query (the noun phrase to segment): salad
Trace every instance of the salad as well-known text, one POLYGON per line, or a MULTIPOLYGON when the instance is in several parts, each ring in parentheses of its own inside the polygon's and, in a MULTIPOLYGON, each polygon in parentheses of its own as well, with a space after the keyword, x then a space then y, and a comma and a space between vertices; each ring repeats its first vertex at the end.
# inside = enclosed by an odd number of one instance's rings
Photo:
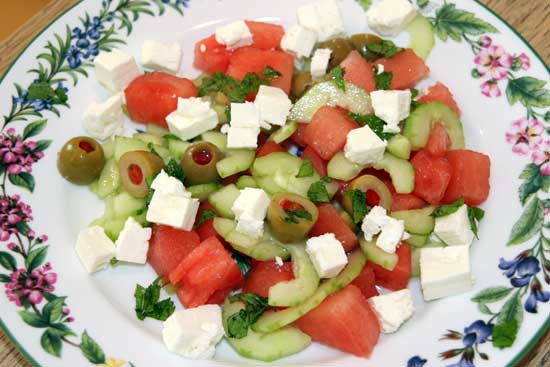
POLYGON ((150 265, 159 276, 148 285, 135 285, 135 318, 164 320, 162 336, 168 350, 188 358, 211 359, 222 337, 243 357, 271 361, 300 352, 314 341, 364 358, 369 357, 382 334, 395 333, 415 312, 408 282, 419 276, 424 300, 428 301, 467 292, 474 285, 468 256, 484 212, 479 206, 489 197, 490 157, 466 148, 459 107, 449 89, 440 81, 419 92, 415 86, 429 75, 428 59, 434 40, 432 25, 406 0, 381 0, 365 14, 370 28, 379 34, 344 35, 344 24, 336 0, 318 0, 297 8, 297 23, 286 28, 276 24, 240 20, 218 27, 213 35, 195 43, 194 65, 203 75, 193 80, 178 75, 183 50, 179 44, 148 40, 143 44, 141 58, 143 73, 132 56, 120 50, 100 53, 94 61, 96 80, 113 94, 108 100, 91 104, 83 114, 83 126, 89 135, 71 138, 58 153, 58 171, 71 183, 88 186, 105 204, 105 213, 77 235, 75 251, 88 273, 127 263, 150 265), (410 33, 410 44, 404 48, 378 36, 394 36, 402 32, 410 33), (125 133, 124 115, 140 126, 136 133, 125 133), (184 307, 177 310, 173 297, 161 298, 161 290, 174 293, 184 307))

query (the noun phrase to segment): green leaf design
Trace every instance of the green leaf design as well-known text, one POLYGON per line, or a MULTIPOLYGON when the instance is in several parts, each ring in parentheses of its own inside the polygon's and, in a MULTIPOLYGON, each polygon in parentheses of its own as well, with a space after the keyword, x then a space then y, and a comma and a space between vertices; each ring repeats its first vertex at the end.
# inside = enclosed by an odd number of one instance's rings
POLYGON ((35 269, 41 265, 45 260, 47 255, 48 247, 49 246, 44 246, 39 248, 35 249, 30 252, 25 260, 25 265, 26 267, 29 272, 35 269))
POLYGON ((26 139, 30 137, 38 135, 42 130, 46 127, 47 121, 43 119, 39 120, 37 120, 29 124, 24 128, 23 135, 22 134, 23 139, 26 139))
POLYGON ((493 346, 497 348, 502 349, 507 348, 512 346, 516 338, 519 329, 517 320, 511 320, 505 323, 499 324, 494 326, 492 332, 493 346))
POLYGON ((18 311, 18 313, 21 317, 24 322, 33 327, 38 328, 45 328, 49 326, 49 323, 45 321, 45 320, 35 313, 34 312, 26 311, 18 311))
POLYGON ((65 301, 66 297, 59 297, 47 303, 42 310, 43 318, 47 320, 52 323, 59 319, 62 315, 63 306, 65 301))
POLYGON ((487 33, 497 33, 498 31, 494 26, 476 17, 475 14, 464 10, 457 9, 455 4, 450 3, 446 3, 437 10, 433 22, 434 28, 438 36, 441 40, 446 41, 449 37, 456 41, 460 41, 463 35, 479 35, 487 33))
MULTIPOLYGON (((524 181, 519 188, 518 192, 521 203, 524 205, 530 195, 534 193, 539 190, 542 186, 542 180, 543 178, 541 174, 538 166, 534 164, 528 164, 525 168, 520 175, 520 179, 523 179, 524 181)), ((547 181, 545 178, 545 182, 547 181)))
POLYGON ((484 289, 470 299, 474 302, 484 304, 489 303, 493 303, 503 299, 514 289, 512 288, 505 287, 500 286, 492 287, 484 289))
POLYGON ((487 305, 483 303, 479 303, 478 306, 479 311, 484 314, 491 315, 493 315, 493 313, 487 305))
POLYGON ((356 0, 359 5, 365 10, 363 11, 367 11, 371 5, 372 4, 372 0, 356 0))
POLYGON ((507 245, 515 245, 523 243, 535 235, 542 228, 544 213, 543 203, 533 194, 525 207, 525 208, 521 216, 513 227, 507 245))
POLYGON ((523 320, 523 309, 520 296, 517 291, 503 306, 497 318, 497 325, 503 325, 513 320, 517 321, 518 329, 521 324, 523 320))
POLYGON ((0 274, 0 283, 7 283, 11 281, 11 280, 9 276, 5 274, 0 274))
POLYGON ((102 349, 87 333, 85 330, 82 335, 81 341, 80 348, 83 354, 91 363, 96 364, 105 363, 105 355, 102 349))
POLYGON ((35 185, 34 177, 30 174, 26 172, 21 172, 20 174, 16 175, 12 174, 8 174, 9 181, 14 185, 17 186, 24 188, 33 193, 35 185))
POLYGON ((16 260, 10 253, 2 251, 0 251, 0 265, 7 270, 14 271, 16 270, 17 264, 16 260))
POLYGON ((52 323, 49 328, 51 332, 54 332, 61 336, 76 336, 76 335, 66 324, 62 323, 52 323))
POLYGON ((61 356, 62 344, 61 338, 58 334, 47 329, 42 335, 40 341, 42 348, 48 353, 54 356, 59 357, 61 356))
POLYGON ((546 107, 550 106, 550 90, 544 88, 546 84, 546 81, 527 76, 517 78, 510 78, 506 90, 506 95, 510 104, 513 105, 518 101, 527 107, 546 107))
POLYGON ((52 142, 51 140, 40 140, 36 142, 37 144, 37 146, 34 151, 37 152, 43 151, 45 150, 49 147, 52 142))

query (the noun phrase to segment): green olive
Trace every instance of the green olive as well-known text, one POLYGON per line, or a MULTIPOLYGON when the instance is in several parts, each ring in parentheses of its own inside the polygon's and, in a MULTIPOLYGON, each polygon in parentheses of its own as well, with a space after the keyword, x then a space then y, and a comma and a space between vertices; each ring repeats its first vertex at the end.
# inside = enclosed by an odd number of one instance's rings
POLYGON ((318 48, 327 48, 332 50, 331 56, 328 69, 330 70, 338 65, 347 57, 349 53, 353 51, 352 46, 348 40, 343 38, 338 38, 330 40, 319 43, 318 48))
POLYGON ((146 151, 132 151, 124 153, 120 158, 119 163, 119 170, 123 186, 131 195, 137 198, 143 198, 147 196, 148 192, 147 178, 160 172, 164 165, 163 160, 156 154, 146 151))
POLYGON ((317 207, 308 199, 299 195, 290 193, 280 193, 273 196, 270 203, 267 214, 267 219, 273 235, 280 241, 284 243, 290 243, 299 241, 305 238, 317 220, 319 213, 317 207))
POLYGON ((313 84, 312 77, 310 72, 301 72, 294 77, 292 83, 292 95, 296 97, 296 98, 300 98, 313 84))
POLYGON ((73 138, 66 142, 58 154, 57 165, 58 170, 63 177, 71 183, 83 185, 91 183, 98 178, 104 166, 105 162, 103 149, 97 141, 88 137, 81 136, 73 138))
MULTIPOLYGON (((366 193, 371 190, 375 192, 380 199, 379 205, 383 207, 390 212, 393 200, 391 193, 386 185, 381 180, 374 176, 370 175, 362 175, 353 180, 350 184, 347 189, 350 190, 354 190, 358 189, 366 193)), ((344 208, 351 216, 353 212, 351 198, 348 196, 344 195, 342 202, 344 208)))
POLYGON ((363 34, 356 34, 351 36, 349 40, 353 48, 361 52, 367 60, 373 61, 379 57, 367 49, 367 45, 378 44, 384 41, 379 37, 375 35, 362 33, 363 34))
POLYGON ((188 147, 182 158, 181 165, 186 175, 187 182, 192 185, 203 184, 213 182, 219 179, 216 164, 222 157, 222 154, 218 148, 213 144, 206 142, 198 142, 188 147))

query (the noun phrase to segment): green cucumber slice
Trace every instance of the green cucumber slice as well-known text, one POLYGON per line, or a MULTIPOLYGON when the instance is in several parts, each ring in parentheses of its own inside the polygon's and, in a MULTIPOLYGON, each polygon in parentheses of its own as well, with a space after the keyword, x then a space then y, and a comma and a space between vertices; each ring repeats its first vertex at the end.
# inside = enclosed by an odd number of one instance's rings
POLYGON ((155 145, 151 148, 153 148, 155 153, 159 155, 161 157, 165 164, 169 164, 168 163, 173 157, 168 148, 163 146, 155 145))
POLYGON ((231 150, 227 150, 225 158, 221 160, 216 163, 216 168, 220 177, 225 178, 240 172, 247 170, 253 164, 255 156, 255 152, 253 150, 241 149, 233 149, 231 150))
POLYGON ((110 138, 112 139, 108 139, 104 144, 103 142, 102 147, 104 154, 105 159, 108 160, 114 156, 115 148, 115 142, 114 138, 110 138))
MULTIPOLYGON (((258 333, 250 329, 245 337, 239 339, 226 337, 227 341, 235 350, 241 356, 266 362, 270 362, 299 352, 308 347, 311 343, 311 338, 302 332, 297 327, 289 326, 270 333, 258 333)), ((237 302, 231 303, 227 299, 223 307, 222 316, 224 328, 228 335, 227 321, 230 316, 242 310, 245 306, 242 302, 237 302)))
POLYGON ((146 127, 146 132, 150 134, 156 135, 160 137, 164 137, 166 135, 170 133, 168 129, 158 126, 160 125, 152 124, 147 124, 146 127))
POLYGON ((366 262, 366 258, 361 250, 357 250, 348 256, 348 264, 338 276, 324 282, 320 285, 312 296, 296 307, 290 307, 278 312, 265 312, 256 323, 252 325, 252 329, 257 332, 271 332, 277 330, 290 324, 298 319, 302 316, 316 307, 325 299, 332 294, 340 290, 352 282, 361 272, 366 262))
POLYGON ((427 243, 428 237, 427 235, 422 235, 413 233, 409 233, 410 237, 410 238, 405 241, 414 247, 422 247, 427 243))
POLYGON ((165 146, 166 142, 162 137, 154 134, 146 133, 136 133, 134 134, 133 134, 132 138, 140 140, 147 144, 151 143, 152 144, 160 146, 165 146))
POLYGON ((431 215, 435 208, 436 207, 430 206, 425 208, 390 212, 390 216, 396 219, 404 220, 405 224, 405 230, 410 233, 418 234, 423 235, 429 235, 433 230, 435 226, 435 219, 431 215))
MULTIPOLYGON (((411 277, 419 277, 420 275, 420 253, 422 249, 423 248, 414 248, 413 246, 411 254, 411 258, 412 268, 411 277)), ((427 242, 423 247, 443 247, 446 245, 439 243, 427 242)))
POLYGON ((403 131, 403 135, 409 139, 413 150, 418 150, 424 147, 427 143, 432 128, 435 124, 440 123, 445 127, 451 141, 450 150, 462 149, 465 147, 463 127, 461 121, 453 110, 448 106, 439 102, 430 102, 421 104, 413 111, 405 121, 403 131))
POLYGON ((213 221, 213 226, 217 233, 225 239, 229 233, 236 229, 236 224, 233 220, 225 218, 219 217, 215 217, 213 221))
POLYGON ((283 174, 295 176, 299 171, 303 161, 299 158, 287 152, 275 152, 256 159, 252 167, 252 173, 254 177, 269 176, 273 176, 277 172, 283 174))
POLYGON ((121 185, 121 181, 119 169, 118 165, 114 158, 110 158, 105 164, 100 176, 97 181, 97 186, 95 192, 99 198, 103 199, 110 195, 114 193, 119 189, 121 185))
POLYGON ((144 151, 149 151, 147 144, 141 140, 122 136, 115 136, 115 149, 114 153, 115 159, 118 162, 121 156, 126 152, 139 150, 144 151))
POLYGON ((327 168, 327 175, 332 178, 340 180, 348 181, 356 177, 365 167, 364 165, 360 165, 349 160, 345 156, 343 152, 337 152, 328 163, 327 168))
POLYGON ((237 188, 242 189, 249 187, 252 188, 258 188, 258 186, 255 179, 251 176, 245 175, 241 176, 240 176, 236 183, 237 188))
POLYGON ((435 43, 435 34, 434 29, 429 20, 420 14, 419 14, 407 25, 406 30, 410 36, 409 48, 410 48, 420 57, 424 60, 427 59, 435 43))
POLYGON ((234 184, 230 184, 213 193, 208 196, 208 202, 213 205, 216 210, 221 216, 225 218, 234 219, 234 214, 231 209, 234 202, 240 194, 239 190, 234 184))
POLYGON ((192 144, 178 139, 173 138, 169 138, 167 139, 168 143, 168 149, 170 153, 176 160, 181 161, 182 158, 187 148, 192 144))
POLYGON ((407 138, 403 135, 397 134, 388 140, 387 146, 386 150, 390 153, 397 157, 402 159, 409 160, 411 151, 411 144, 407 138))
POLYGON ((262 189, 269 195, 274 195, 281 192, 285 192, 286 190, 282 188, 275 182, 274 177, 268 176, 263 176, 259 177, 254 177, 255 180, 258 186, 262 189))
POLYGON ((223 188, 221 184, 217 182, 211 182, 213 183, 200 184, 187 187, 187 191, 189 191, 192 195, 192 197, 198 199, 202 201, 207 200, 210 195, 221 188, 223 188))
POLYGON ((363 237, 360 240, 360 246, 368 260, 383 267, 391 272, 395 267, 399 259, 396 253, 390 253, 386 252, 377 246, 374 241, 366 241, 363 237))
POLYGON ((390 153, 385 152, 383 158, 383 159, 377 162, 372 166, 376 169, 382 169, 389 173, 393 184, 397 193, 407 194, 412 192, 414 188, 415 178, 415 172, 414 168, 409 161, 396 157, 390 153))
POLYGON ((225 152, 227 147, 227 136, 217 131, 207 131, 201 135, 201 140, 208 142, 216 146, 220 151, 225 152))
POLYGON ((293 176, 289 177, 286 188, 286 192, 287 191, 307 198, 307 193, 311 185, 320 180, 320 176, 315 172, 312 176, 308 177, 302 177, 298 178, 293 176))
POLYGON ((279 144, 287 139, 297 130, 298 126, 297 122, 291 121, 289 122, 288 122, 283 126, 278 129, 274 132, 273 132, 269 138, 269 140, 273 140, 275 143, 279 144))
POLYGON ((291 244, 284 247, 290 252, 292 261, 294 277, 294 280, 280 282, 269 288, 269 305, 280 307, 293 307, 298 305, 304 301, 315 292, 319 285, 320 279, 305 249, 305 245, 291 244))

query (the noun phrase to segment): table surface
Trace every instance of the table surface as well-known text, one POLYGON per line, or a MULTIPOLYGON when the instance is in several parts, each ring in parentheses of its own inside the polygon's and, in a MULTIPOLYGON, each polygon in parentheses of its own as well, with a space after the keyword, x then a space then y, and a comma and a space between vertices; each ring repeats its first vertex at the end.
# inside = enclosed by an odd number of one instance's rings
MULTIPOLYGON (((550 0, 481 0, 507 21, 516 29, 531 43, 547 64, 550 63, 550 0)), ((78 0, 56 0, 46 5, 11 36, 0 44, 0 76, 4 73, 14 59, 34 36, 54 18, 65 9, 74 4, 78 0)), ((518 367, 548 367, 550 363, 550 336, 548 332, 535 349, 528 354, 524 360, 518 364, 518 367)), ((4 333, 0 331, 0 367, 29 367, 30 365, 13 346, 4 333)), ((8 11, 5 6, 4 11, 8 11)))

